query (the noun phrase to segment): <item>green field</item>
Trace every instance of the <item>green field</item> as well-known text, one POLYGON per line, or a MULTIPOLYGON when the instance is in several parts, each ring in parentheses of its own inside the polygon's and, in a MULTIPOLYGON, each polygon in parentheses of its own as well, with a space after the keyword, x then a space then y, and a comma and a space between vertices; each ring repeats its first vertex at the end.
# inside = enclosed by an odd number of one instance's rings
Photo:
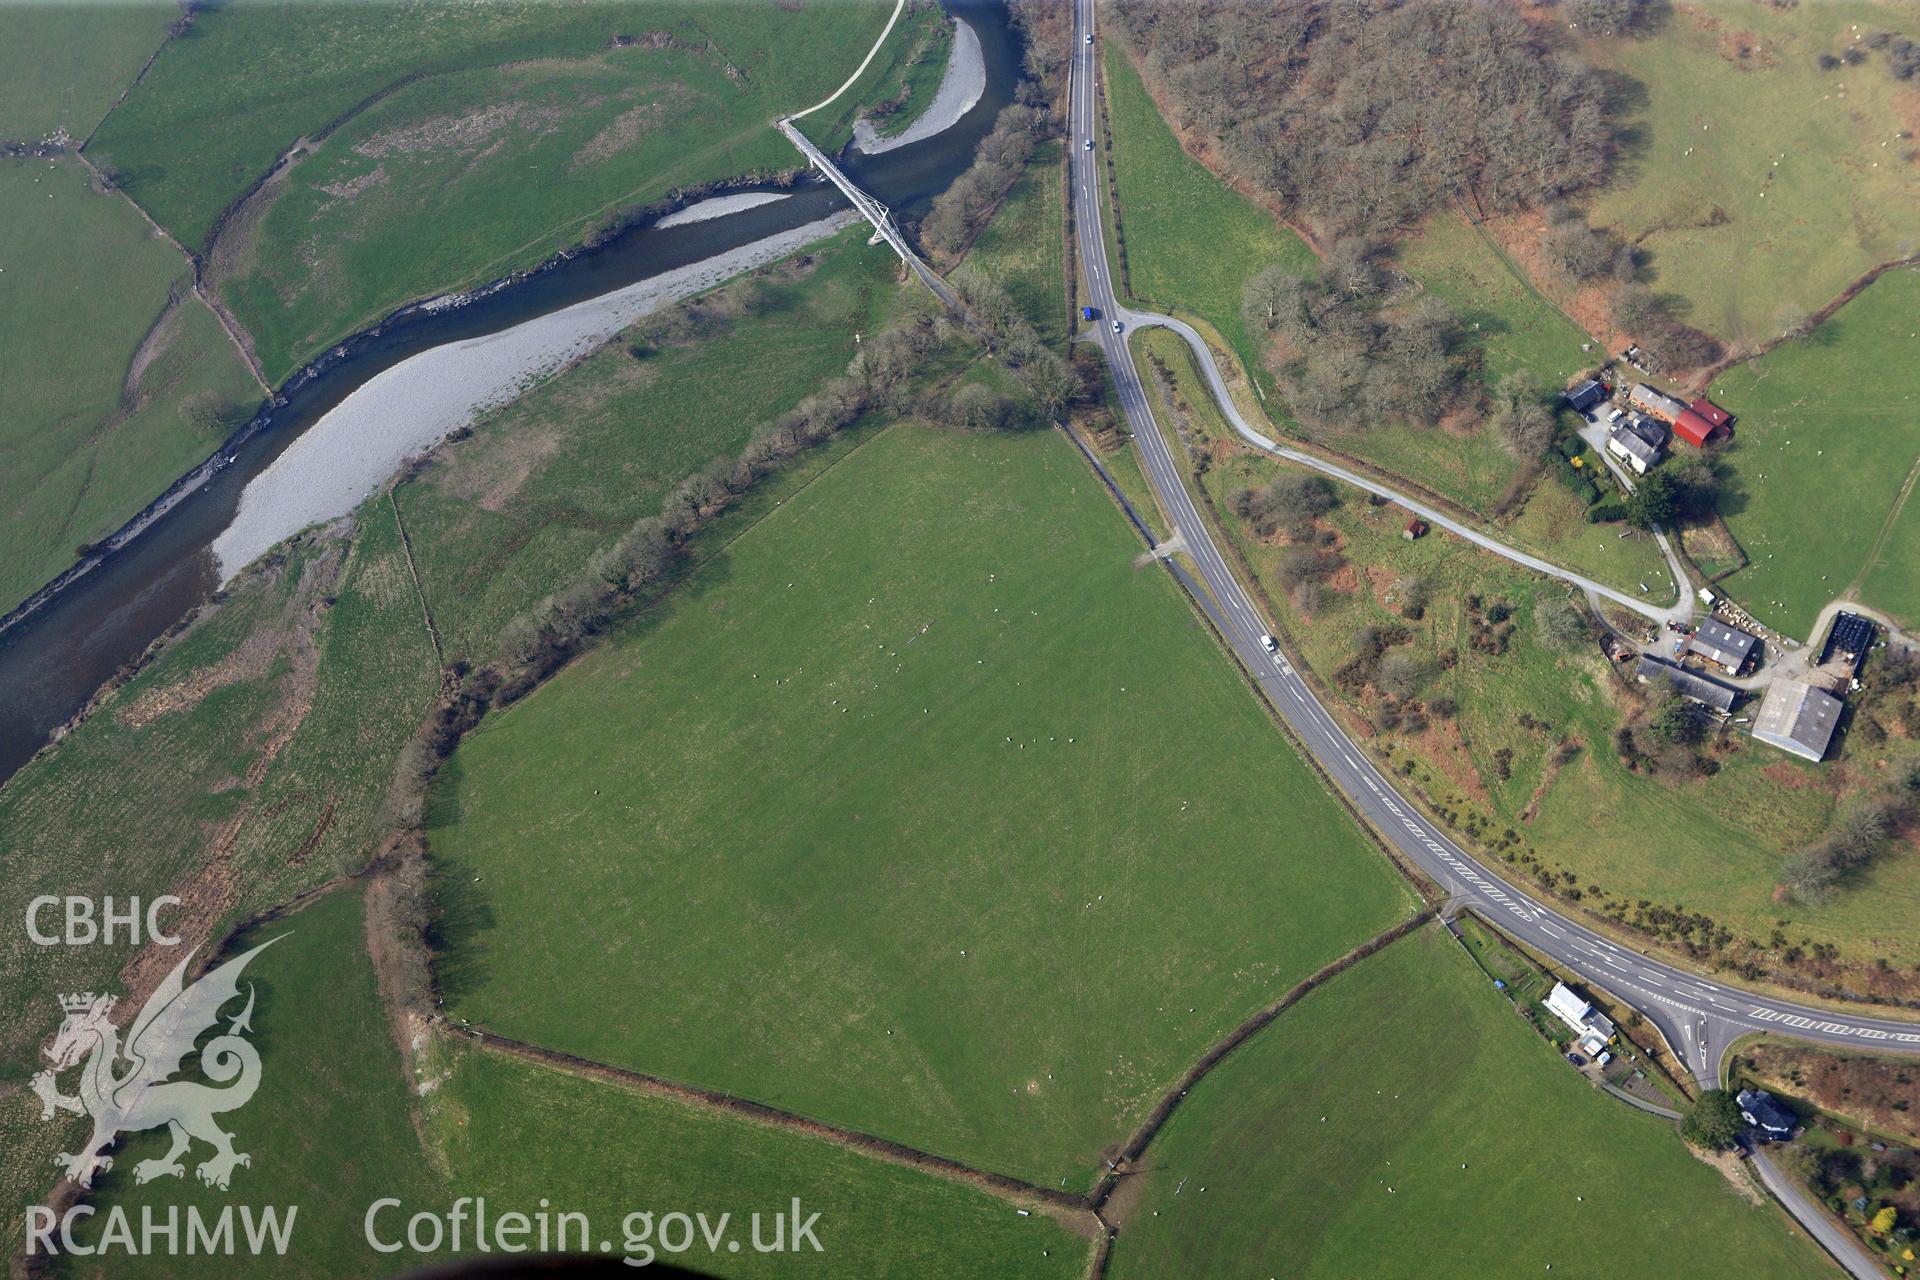
POLYGON ((1747 342, 1768 339, 1833 298, 1873 263, 1910 253, 1920 230, 1920 163, 1910 161, 1916 92, 1890 77, 1882 52, 1871 52, 1860 67, 1822 71, 1816 59, 1883 29, 1920 35, 1920 4, 1827 0, 1792 6, 1678 3, 1655 37, 1639 40, 1582 39, 1580 49, 1597 67, 1624 77, 1621 98, 1633 139, 1617 178, 1594 200, 1589 217, 1649 253, 1653 288, 1688 300, 1691 324, 1724 338, 1747 342))
MULTIPOLYGON (((335 892, 287 919, 259 928, 236 943, 236 950, 271 942, 243 972, 242 998, 251 984, 256 1000, 249 1039, 261 1053, 261 1083, 250 1103, 219 1118, 252 1165, 235 1170, 229 1192, 203 1186, 193 1170, 212 1150, 197 1142, 184 1158, 185 1176, 135 1185, 134 1168, 142 1160, 163 1157, 169 1144, 162 1129, 124 1136, 114 1151, 115 1168, 96 1182, 95 1215, 76 1236, 96 1244, 108 1213, 122 1208, 137 1226, 143 1210, 193 1206, 213 1216, 227 1203, 297 1207, 288 1255, 273 1262, 274 1274, 328 1277, 393 1272, 400 1264, 374 1255, 365 1244, 361 1225, 369 1204, 386 1195, 420 1206, 445 1206, 454 1194, 422 1149, 410 1116, 410 1082, 383 1009, 366 945, 365 912, 361 892, 335 892)), ((182 1259, 161 1254, 134 1257, 117 1252, 89 1262, 74 1259, 63 1275, 179 1275, 182 1259)), ((265 1263, 243 1254, 212 1262, 195 1258, 195 1274, 255 1275, 265 1263)))
POLYGON ((708 328, 694 339, 651 344, 644 360, 628 353, 634 335, 652 332, 650 321, 481 422, 473 437, 441 449, 430 469, 397 490, 423 583, 451 655, 490 660, 502 625, 564 580, 641 516, 655 514, 669 488, 716 457, 736 457, 754 434, 826 379, 841 372, 857 349, 854 336, 878 331, 906 296, 892 281, 896 260, 885 247, 868 246, 857 228, 718 291, 700 304, 708 328))
POLYGON ((429 1098, 430 1130, 446 1152, 454 1183, 464 1188, 484 1187, 494 1203, 532 1205, 547 1196, 557 1207, 587 1213, 596 1230, 622 1248, 625 1216, 634 1212, 732 1214, 732 1235, 749 1243, 753 1213, 769 1217, 799 1198, 803 1218, 817 1211, 821 1251, 760 1255, 747 1246, 658 1257, 715 1276, 809 1275, 931 1277, 1076 1277, 1083 1274, 1091 1243, 1038 1210, 1023 1218, 1014 1204, 976 1189, 874 1159, 832 1142, 485 1052, 456 1053, 445 1095, 429 1098))
POLYGON ((186 289, 190 265, 118 197, 92 193, 83 165, 66 157, 55 161, 9 161, 0 171, 0 381, 6 389, 0 409, 0 613, 72 563, 78 546, 108 535, 212 451, 260 398, 243 363, 206 307, 186 289))
POLYGON ((1226 186, 1185 151, 1153 103, 1131 58, 1122 47, 1109 40, 1104 47, 1104 87, 1111 119, 1113 182, 1117 186, 1131 288, 1140 303, 1198 316, 1218 330, 1246 368, 1271 392, 1272 384, 1260 351, 1241 319, 1243 285, 1251 276, 1276 263, 1299 275, 1317 274, 1318 263, 1307 243, 1264 210, 1226 186))
POLYGON ((1067 336, 1064 264, 1063 191, 1060 143, 1045 143, 1035 149, 1026 169, 969 250, 962 271, 979 271, 1000 283, 1043 337, 1058 342, 1067 336))
POLYGON ((1158 570, 1135 570, 1136 543, 1068 445, 1053 434, 968 436, 903 425, 878 434, 695 576, 678 595, 469 738, 443 773, 430 836, 449 898, 443 978, 455 1013, 520 1039, 729 1091, 1048 1184, 1086 1185, 1101 1151, 1123 1136, 1191 1059, 1253 1009, 1404 911, 1406 894, 1271 726, 1158 570), (602 977, 588 989, 562 977, 590 962, 602 977))
POLYGON ((202 12, 191 38, 170 43, 139 88, 106 121, 88 155, 119 170, 129 193, 186 244, 209 248, 211 276, 253 338, 270 381, 278 381, 326 345, 410 300, 482 283, 535 263, 682 185, 795 166, 799 157, 767 122, 831 92, 885 19, 878 3, 723 7, 657 0, 644 6, 501 4, 459 19, 440 9, 243 5, 202 12), (312 138, 333 124, 334 131, 258 194, 208 247, 215 220, 299 137, 312 138))
POLYGON ((1730 593, 1761 621, 1805 641, 1821 606, 1849 591, 1911 624, 1920 623, 1920 587, 1913 553, 1920 545, 1920 510, 1908 498, 1920 452, 1920 270, 1890 271, 1807 338, 1783 345, 1722 375, 1711 387, 1712 398, 1737 416, 1733 445, 1723 454, 1731 474, 1721 509, 1752 564, 1724 582, 1730 593))
MULTIPOLYGON (((854 122, 872 106, 894 99, 904 89, 919 93, 920 102, 899 112, 894 123, 902 129, 918 115, 918 109, 937 89, 951 44, 951 24, 938 4, 926 0, 910 4, 860 77, 830 105, 806 117, 799 125, 805 134, 830 155, 851 140, 854 122)), ((849 34, 819 65, 833 70, 830 76, 822 73, 823 87, 811 96, 800 96, 783 106, 784 112, 806 109, 837 87, 861 62, 886 20, 879 15, 863 35, 849 34)), ((881 5, 880 14, 890 12, 891 6, 881 5)))
POLYGON ((929 6, 909 28, 910 40, 905 51, 905 66, 894 70, 900 96, 900 108, 876 123, 876 132, 882 137, 897 136, 920 118, 936 96, 949 66, 954 45, 953 25, 936 6, 929 6))
POLYGON ((1770 1207, 1744 1202, 1717 1171, 1690 1156, 1671 1127, 1595 1092, 1525 1026, 1445 933, 1425 928, 1332 980, 1239 1049, 1196 1087, 1148 1149, 1127 1197, 1110 1271, 1115 1278, 1164 1275, 1329 1277, 1463 1275, 1654 1275, 1681 1265, 1689 1277, 1826 1276, 1830 1264, 1770 1207))
POLYGON ((0 50, 0 140, 32 142, 63 128, 74 141, 83 141, 166 36, 166 26, 180 14, 175 6, 157 3, 131 4, 86 3, 69 5, 13 4, 6 9, 6 47, 0 50))

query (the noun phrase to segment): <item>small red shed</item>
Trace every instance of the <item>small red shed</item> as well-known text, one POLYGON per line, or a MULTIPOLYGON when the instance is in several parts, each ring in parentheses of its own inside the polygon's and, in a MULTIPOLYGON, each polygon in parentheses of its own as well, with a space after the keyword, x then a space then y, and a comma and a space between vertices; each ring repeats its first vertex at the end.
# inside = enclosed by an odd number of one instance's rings
POLYGON ((1429 527, 1423 520, 1415 518, 1410 520, 1403 530, 1403 540, 1412 541, 1426 534, 1429 527))
POLYGON ((1679 414, 1673 424, 1674 434, 1679 438, 1696 447, 1702 447, 1722 429, 1689 406, 1679 414))

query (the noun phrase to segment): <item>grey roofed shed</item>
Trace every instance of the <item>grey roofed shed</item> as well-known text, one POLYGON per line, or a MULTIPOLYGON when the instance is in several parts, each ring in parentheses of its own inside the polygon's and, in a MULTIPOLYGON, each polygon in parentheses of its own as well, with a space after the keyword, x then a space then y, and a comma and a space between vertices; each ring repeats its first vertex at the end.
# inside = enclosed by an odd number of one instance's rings
POLYGON ((1755 738, 1817 763, 1824 758, 1844 706, 1839 699, 1802 681, 1776 679, 1767 691, 1756 717, 1752 733, 1755 738))
POLYGON ((1643 654, 1638 661, 1636 673, 1641 679, 1651 681, 1663 678, 1684 696, 1724 712, 1731 711, 1741 693, 1738 689, 1697 672, 1649 654, 1643 654))
POLYGON ((1686 646, 1688 651, 1699 654, 1731 670, 1737 671, 1752 654, 1759 638, 1712 619, 1707 619, 1701 623, 1697 631, 1686 646))

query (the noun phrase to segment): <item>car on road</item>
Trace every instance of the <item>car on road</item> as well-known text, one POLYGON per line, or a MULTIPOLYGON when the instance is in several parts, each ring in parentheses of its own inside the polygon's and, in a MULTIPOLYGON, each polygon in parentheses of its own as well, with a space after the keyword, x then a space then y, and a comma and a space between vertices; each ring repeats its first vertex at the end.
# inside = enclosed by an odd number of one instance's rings
POLYGON ((1260 641, 1264 649, 1270 654, 1277 653, 1278 648, 1276 639, 1272 635, 1263 633, 1260 637, 1260 641))
POLYGON ((1090 306, 1083 306, 1081 309, 1083 320, 1092 321, 1096 316, 1096 312, 1094 308, 1090 306))
POLYGON ((1091 32, 1085 34, 1085 43, 1091 45, 1094 41, 1094 36, 1091 32))
POLYGON ((1117 319, 1111 322, 1111 327, 1113 332, 1118 333, 1122 332, 1122 323, 1117 319))
POLYGON ((1094 150, 1094 141, 1090 138, 1084 141, 1084 149, 1088 151, 1094 150))

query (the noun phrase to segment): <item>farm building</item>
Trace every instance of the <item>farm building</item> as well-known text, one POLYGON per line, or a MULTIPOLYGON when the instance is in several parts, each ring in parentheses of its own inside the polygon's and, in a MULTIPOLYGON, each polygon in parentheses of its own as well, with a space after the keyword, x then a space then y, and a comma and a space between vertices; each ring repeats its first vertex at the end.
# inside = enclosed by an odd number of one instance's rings
POLYGON ((1752 732, 1753 737, 1814 762, 1824 758, 1844 706, 1839 699, 1802 681, 1776 680, 1768 690, 1757 714, 1752 732))
POLYGON ((1605 387, 1596 380, 1589 379, 1563 393, 1564 398, 1569 406, 1576 412, 1585 413, 1605 401, 1607 393, 1605 387))
POLYGON ((1820 660, 1821 667, 1837 658, 1856 674, 1876 636, 1876 628, 1874 622, 1853 613, 1842 611, 1836 615, 1820 660))
POLYGON ((1629 400, 1631 405, 1663 422, 1672 424, 1687 410, 1687 406, 1678 400, 1661 392, 1645 383, 1636 385, 1630 393, 1629 400))
POLYGON ((1430 530, 1426 522, 1417 518, 1409 520, 1403 531, 1402 536, 1404 540, 1413 541, 1423 536, 1430 530))
POLYGON ((1758 637, 1728 626, 1714 619, 1706 619, 1688 642, 1685 650, 1703 657, 1732 674, 1738 674, 1754 654, 1759 642, 1758 637))
POLYGON ((1630 415, 1612 430, 1607 441, 1607 450, 1637 474, 1643 474, 1660 460, 1666 432, 1656 423, 1639 415, 1630 415))
POLYGON ((1636 668, 1636 675, 1641 681, 1651 683, 1663 679, 1683 696, 1725 713, 1732 710, 1740 695, 1740 690, 1705 675, 1652 655, 1641 655, 1636 668))
POLYGON ((1677 437, 1696 447, 1702 447, 1723 430, 1689 407, 1682 410, 1673 421, 1674 432, 1677 437))
POLYGON ((1732 415, 1709 400, 1703 397, 1694 399, 1688 407, 1716 430, 1727 429, 1733 420, 1732 415))

